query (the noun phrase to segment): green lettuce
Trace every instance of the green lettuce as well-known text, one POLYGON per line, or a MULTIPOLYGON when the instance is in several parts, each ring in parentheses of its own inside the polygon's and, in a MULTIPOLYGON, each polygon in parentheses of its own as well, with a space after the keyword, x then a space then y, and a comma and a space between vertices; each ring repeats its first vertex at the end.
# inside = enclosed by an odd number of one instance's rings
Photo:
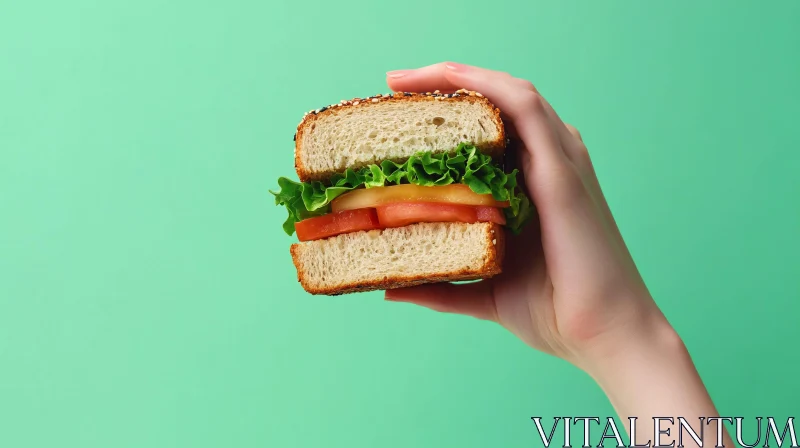
POLYGON ((477 194, 491 194, 496 201, 508 201, 510 206, 504 210, 508 228, 517 235, 534 214, 532 204, 519 187, 516 180, 517 170, 507 173, 493 163, 491 157, 480 152, 472 145, 462 143, 453 152, 437 154, 419 152, 400 164, 387 160, 378 165, 373 164, 357 170, 347 169, 344 173, 335 175, 327 182, 297 182, 284 177, 278 179, 279 192, 270 191, 275 197, 275 204, 285 206, 289 214, 282 227, 289 236, 295 232, 295 223, 308 218, 329 213, 331 202, 337 197, 356 188, 370 188, 402 184, 412 184, 424 186, 437 186, 459 183, 468 185, 477 194))

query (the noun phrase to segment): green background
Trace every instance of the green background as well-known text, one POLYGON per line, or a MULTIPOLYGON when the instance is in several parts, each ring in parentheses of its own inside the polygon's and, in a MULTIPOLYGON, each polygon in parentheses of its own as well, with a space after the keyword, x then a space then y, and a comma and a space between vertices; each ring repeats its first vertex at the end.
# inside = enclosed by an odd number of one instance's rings
POLYGON ((280 225, 286 214, 268 193, 280 175, 293 175, 291 136, 304 111, 347 98, 385 92, 384 71, 451 60, 503 70, 533 81, 566 119, 583 131, 614 212, 653 294, 688 345, 722 415, 784 417, 798 412, 798 316, 800 312, 800 135, 798 131, 800 63, 800 2, 681 2, 341 1, 20 1, 0 0, 0 447, 516 447, 541 446, 530 416, 614 416, 605 396, 588 377, 563 361, 532 351, 498 327, 468 318, 442 315, 408 305, 384 303, 379 292, 333 298, 308 296, 299 287, 280 225))

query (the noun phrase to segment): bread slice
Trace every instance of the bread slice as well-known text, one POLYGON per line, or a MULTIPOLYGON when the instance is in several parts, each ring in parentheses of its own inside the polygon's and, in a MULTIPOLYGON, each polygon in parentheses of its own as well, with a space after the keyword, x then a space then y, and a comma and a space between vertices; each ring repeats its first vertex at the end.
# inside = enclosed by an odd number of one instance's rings
POLYGON ((428 283, 479 279, 491 277, 501 272, 505 241, 502 227, 493 223, 447 223, 421 223, 397 228, 349 233, 321 240, 293 244, 290 250, 298 275, 298 280, 306 291, 313 294, 334 295, 375 290, 384 290, 428 283))
POLYGON ((295 168, 300 181, 325 180, 335 173, 340 173, 349 168, 357 169, 369 164, 390 160, 400 163, 418 151, 438 153, 451 151, 464 141, 474 145, 482 152, 495 157, 503 154, 506 137, 499 110, 479 93, 461 90, 453 94, 434 94, 398 93, 351 100, 306 113, 295 134, 295 168))

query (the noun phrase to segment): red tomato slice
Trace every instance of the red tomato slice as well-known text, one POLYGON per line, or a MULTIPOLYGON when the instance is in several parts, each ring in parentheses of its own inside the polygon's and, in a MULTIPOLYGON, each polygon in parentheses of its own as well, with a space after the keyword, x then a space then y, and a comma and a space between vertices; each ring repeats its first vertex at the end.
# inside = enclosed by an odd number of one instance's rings
POLYGON ((492 222, 501 225, 506 225, 506 220, 505 216, 501 210, 497 208, 493 207, 475 207, 477 212, 477 218, 479 222, 492 222))
POLYGON ((487 222, 494 222, 500 224, 505 224, 504 216, 499 209, 492 207, 478 207, 454 204, 415 202, 404 202, 384 205, 376 208, 379 222, 384 227, 399 227, 422 222, 462 222, 466 223, 487 222))
POLYGON ((368 207, 363 209, 349 210, 327 214, 322 216, 305 219, 295 224, 295 228, 299 241, 308 241, 321 239, 341 234, 365 230, 381 229, 376 210, 368 207))

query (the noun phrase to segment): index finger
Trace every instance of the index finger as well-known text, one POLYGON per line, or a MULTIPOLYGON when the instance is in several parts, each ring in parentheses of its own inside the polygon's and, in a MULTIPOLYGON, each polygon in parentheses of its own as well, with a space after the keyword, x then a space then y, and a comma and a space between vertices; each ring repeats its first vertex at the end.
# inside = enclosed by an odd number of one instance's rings
POLYGON ((387 73, 387 84, 394 91, 417 92, 431 92, 438 90, 445 92, 451 92, 463 88, 478 91, 485 94, 485 89, 472 88, 478 86, 468 80, 458 79, 448 76, 448 72, 455 72, 468 70, 482 79, 489 80, 503 78, 504 81, 509 81, 519 87, 538 93, 534 85, 527 81, 515 78, 509 74, 488 69, 450 62, 443 62, 414 69, 391 71, 387 73))
POLYGON ((439 91, 449 92, 457 90, 461 88, 446 78, 445 73, 447 69, 445 63, 439 63, 415 69, 391 71, 387 73, 387 84, 393 91, 412 92, 419 92, 421 93, 439 91))
POLYGON ((395 71, 387 73, 387 83, 392 90, 408 92, 429 92, 438 90, 442 93, 447 93, 460 89, 477 92, 487 97, 502 111, 511 117, 515 122, 524 117, 531 115, 531 103, 537 103, 541 98, 531 82, 516 78, 507 73, 451 62, 443 62, 416 69, 395 71))

